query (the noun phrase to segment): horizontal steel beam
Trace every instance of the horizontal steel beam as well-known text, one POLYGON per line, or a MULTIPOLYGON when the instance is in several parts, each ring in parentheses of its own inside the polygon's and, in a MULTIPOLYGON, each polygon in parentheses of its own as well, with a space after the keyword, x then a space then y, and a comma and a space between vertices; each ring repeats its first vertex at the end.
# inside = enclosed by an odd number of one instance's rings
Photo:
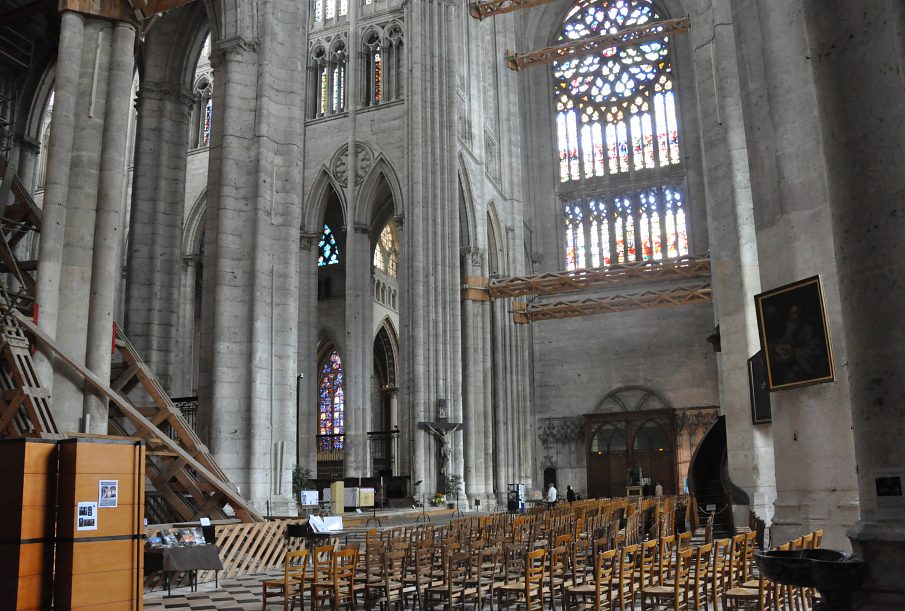
POLYGON ((690 285, 671 286, 663 288, 647 289, 629 293, 620 293, 599 297, 531 303, 514 302, 513 319, 515 323, 524 323, 590 315, 602 313, 608 313, 701 303, 712 302, 712 289, 709 281, 690 285))
POLYGON ((471 16, 477 19, 482 20, 487 17, 492 17, 499 14, 502 14, 549 3, 555 0, 486 0, 484 1, 474 2, 470 3, 468 8, 471 16))
POLYGON ((523 54, 508 53, 505 57, 508 68, 517 70, 573 57, 581 57, 613 47, 646 42, 663 38, 671 34, 690 30, 691 24, 688 16, 673 19, 651 22, 638 27, 628 28, 615 33, 567 42, 562 45, 549 47, 523 54))
POLYGON ((646 283, 710 277, 710 258, 704 255, 637 263, 615 264, 605 268, 584 269, 575 271, 546 273, 524 276, 516 276, 490 280, 488 288, 490 297, 495 299, 500 298, 568 293, 577 291, 628 286, 646 283))

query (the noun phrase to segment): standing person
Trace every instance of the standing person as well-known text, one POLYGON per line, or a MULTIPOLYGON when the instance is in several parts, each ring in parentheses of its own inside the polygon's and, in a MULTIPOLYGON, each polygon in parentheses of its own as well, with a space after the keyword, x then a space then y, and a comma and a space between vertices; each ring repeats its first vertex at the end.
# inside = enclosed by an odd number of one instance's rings
POLYGON ((568 485, 567 488, 567 501, 570 503, 576 501, 576 495, 574 491, 571 486, 572 485, 568 485))
POLYGON ((547 498, 548 508, 551 509, 554 507, 557 499, 557 489, 552 481, 549 485, 547 492, 547 498))
POLYGON ((655 497, 659 498, 663 496, 663 488, 659 480, 656 484, 654 493, 655 497))

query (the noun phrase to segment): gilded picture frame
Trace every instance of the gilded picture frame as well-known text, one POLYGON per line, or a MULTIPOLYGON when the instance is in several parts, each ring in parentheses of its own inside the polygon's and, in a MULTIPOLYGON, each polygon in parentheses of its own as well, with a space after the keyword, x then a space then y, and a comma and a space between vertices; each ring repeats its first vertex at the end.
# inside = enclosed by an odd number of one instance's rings
POLYGON ((766 363, 767 383, 770 392, 809 385, 836 381, 832 345, 822 281, 819 275, 795 282, 755 295, 756 313, 761 346, 766 363))

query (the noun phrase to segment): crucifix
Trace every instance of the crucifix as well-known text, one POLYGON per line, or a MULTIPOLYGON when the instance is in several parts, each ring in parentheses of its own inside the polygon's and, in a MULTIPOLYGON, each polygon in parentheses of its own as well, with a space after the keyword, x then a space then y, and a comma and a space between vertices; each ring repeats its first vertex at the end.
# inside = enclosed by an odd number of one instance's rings
POLYGON ((440 484, 445 487, 450 469, 450 450, 452 433, 462 428, 462 423, 451 423, 447 421, 437 421, 435 422, 418 422, 419 427, 427 431, 438 440, 439 446, 440 484))

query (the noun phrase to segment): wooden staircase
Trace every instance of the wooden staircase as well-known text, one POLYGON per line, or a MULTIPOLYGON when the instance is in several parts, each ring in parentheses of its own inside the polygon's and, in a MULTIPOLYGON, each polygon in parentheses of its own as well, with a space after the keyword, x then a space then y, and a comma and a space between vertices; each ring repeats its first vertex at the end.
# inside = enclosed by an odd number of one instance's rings
POLYGON ((223 520, 233 514, 244 522, 255 522, 263 520, 239 494, 134 348, 121 331, 116 333, 115 345, 126 366, 109 385, 66 353, 29 318, 20 311, 34 304, 35 279, 15 255, 15 248, 27 233, 41 230, 41 212, 16 176, 5 176, 11 169, 6 159, 0 156, 0 194, 11 193, 13 197, 0 220, 0 271, 11 274, 20 287, 16 293, 0 288, 0 425, 0 437, 21 436, 62 437, 53 421, 50 392, 40 384, 31 357, 29 334, 44 352, 55 358, 58 366, 64 364, 85 381, 89 389, 110 402, 109 433, 141 438, 147 445, 146 473, 151 485, 165 501, 176 520, 189 521, 204 517, 223 520))

